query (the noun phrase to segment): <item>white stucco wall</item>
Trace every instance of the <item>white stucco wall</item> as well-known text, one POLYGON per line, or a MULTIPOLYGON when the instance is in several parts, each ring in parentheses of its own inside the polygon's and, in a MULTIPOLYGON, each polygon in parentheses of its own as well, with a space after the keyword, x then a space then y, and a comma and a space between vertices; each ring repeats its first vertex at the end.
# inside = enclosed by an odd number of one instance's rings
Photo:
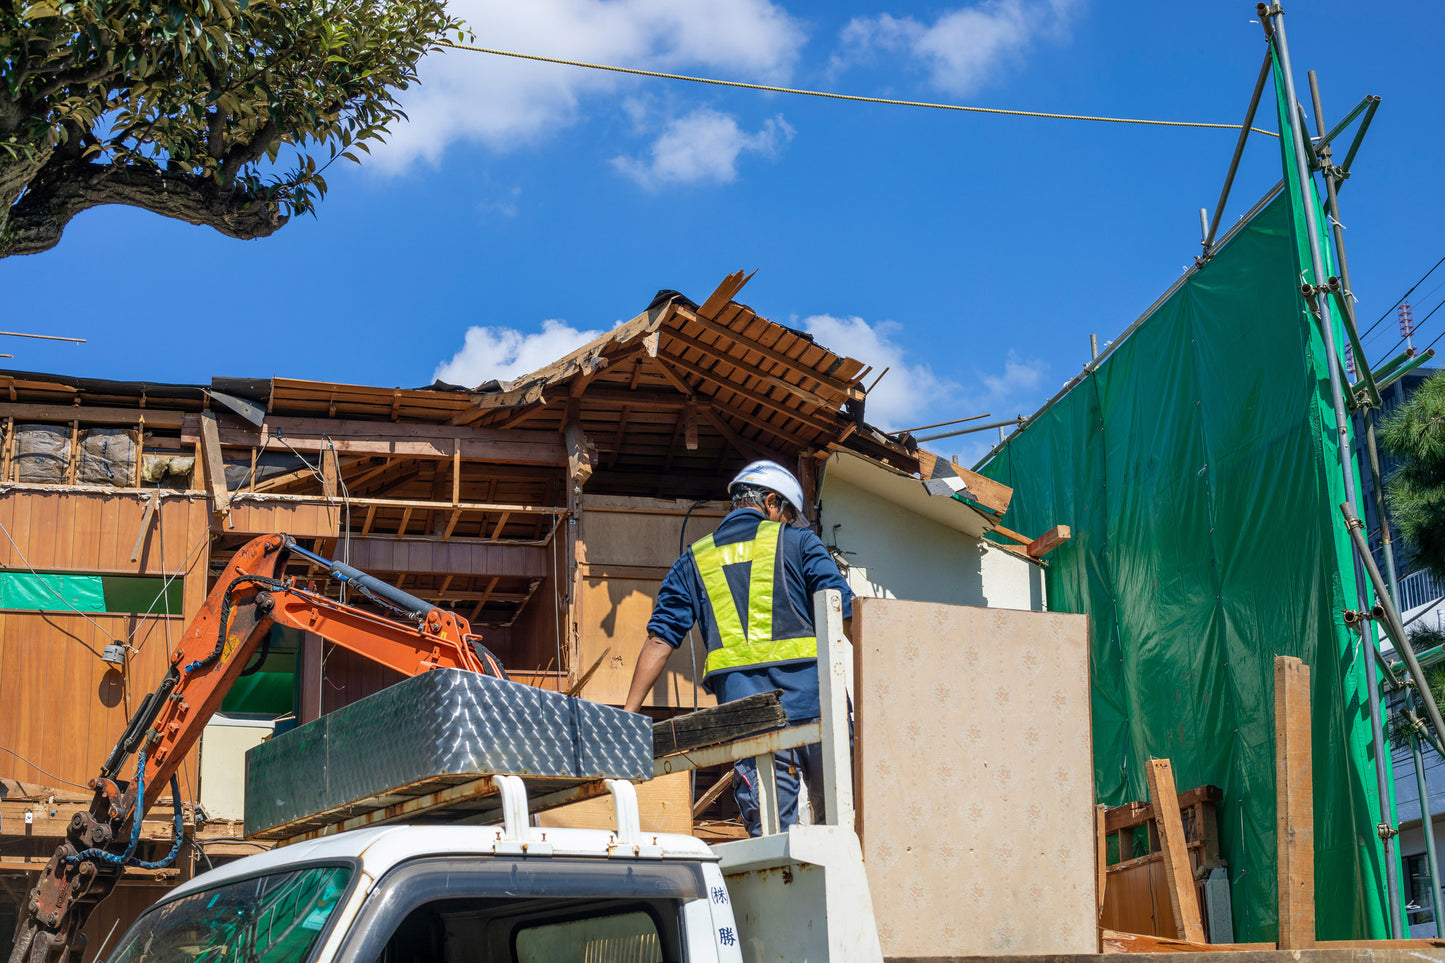
MULTIPOLYGON (((829 472, 825 477, 821 498, 821 535, 825 544, 837 549, 851 588, 857 595, 976 606, 1044 610, 1045 598, 1041 566, 978 538, 921 515, 829 472)), ((953 502, 959 513, 972 512, 966 505, 953 502)), ((924 494, 922 484, 914 482, 923 498, 939 498, 924 494)))

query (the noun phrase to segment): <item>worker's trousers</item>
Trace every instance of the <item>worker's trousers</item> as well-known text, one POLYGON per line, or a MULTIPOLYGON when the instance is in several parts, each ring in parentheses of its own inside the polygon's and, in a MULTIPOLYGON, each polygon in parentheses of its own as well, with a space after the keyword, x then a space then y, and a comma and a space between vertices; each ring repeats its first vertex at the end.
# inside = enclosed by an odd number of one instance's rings
MULTIPOLYGON (((773 753, 781 827, 785 832, 798 821, 798 793, 800 781, 805 785, 815 824, 824 823, 823 765, 821 743, 773 753)), ((762 835, 757 793, 758 775, 754 759, 750 757, 735 761, 734 794, 740 809, 743 824, 751 836, 762 835)))

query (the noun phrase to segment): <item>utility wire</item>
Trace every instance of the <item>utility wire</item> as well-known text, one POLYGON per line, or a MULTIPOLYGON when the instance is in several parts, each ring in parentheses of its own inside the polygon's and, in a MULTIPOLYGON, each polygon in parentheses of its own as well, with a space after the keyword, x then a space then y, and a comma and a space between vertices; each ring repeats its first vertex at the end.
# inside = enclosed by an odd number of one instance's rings
MULTIPOLYGON (((504 57, 641 76, 710 85, 866 103, 1014 116, 1138 125, 1239 130, 1241 125, 1218 123, 1177 121, 1086 115, 981 107, 842 94, 838 93, 716 79, 608 65, 508 51, 439 40, 438 46, 504 57)), ((1278 138, 1277 132, 1251 127, 1250 131, 1278 138)))
POLYGON ((46 770, 8 747, 0 746, 0 750, 10 753, 11 755, 40 772, 49 777, 71 786, 78 788, 82 790, 89 791, 88 787, 79 784, 62 778, 46 770))
POLYGON ((1437 269, 1445 262, 1445 256, 1441 257, 1428 271, 1417 280, 1414 285, 1389 308, 1364 332, 1359 335, 1361 341, 1380 324, 1401 304, 1437 269))

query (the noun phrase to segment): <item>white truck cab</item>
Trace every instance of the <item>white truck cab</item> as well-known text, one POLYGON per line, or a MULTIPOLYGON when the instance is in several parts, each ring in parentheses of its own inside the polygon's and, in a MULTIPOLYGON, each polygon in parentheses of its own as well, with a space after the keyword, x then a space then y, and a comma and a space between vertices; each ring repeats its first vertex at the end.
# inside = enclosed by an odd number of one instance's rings
POLYGON ((181 960, 312 961, 318 963, 464 963, 488 961, 688 961, 692 963, 742 963, 737 927, 717 856, 702 842, 690 836, 649 834, 627 841, 627 832, 506 826, 385 826, 346 832, 249 857, 200 876, 178 888, 141 917, 108 958, 114 963, 181 960))

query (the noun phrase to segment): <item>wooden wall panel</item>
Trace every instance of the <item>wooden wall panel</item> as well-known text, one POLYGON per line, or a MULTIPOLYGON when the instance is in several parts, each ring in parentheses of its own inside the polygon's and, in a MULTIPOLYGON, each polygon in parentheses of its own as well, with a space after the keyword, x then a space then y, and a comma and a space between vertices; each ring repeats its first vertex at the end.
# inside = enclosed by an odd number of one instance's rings
MULTIPOLYGON (((597 669, 580 694, 593 701, 619 705, 625 700, 638 652, 646 638, 646 625, 663 578, 678 556, 679 538, 689 502, 609 496, 584 497, 580 532, 578 590, 572 613, 577 625, 579 673, 585 673, 596 663, 597 669)), ((685 642, 670 660, 646 705, 692 708, 694 698, 692 662, 685 642)), ((714 531, 726 508, 712 502, 701 507, 688 518, 685 537, 689 544, 714 531)), ((694 630, 693 639, 699 673, 706 655, 699 634, 694 630)), ((714 705, 716 700, 699 686, 696 699, 699 707, 714 705)))
MULTIPOLYGON (((14 490, 0 494, 0 522, 11 539, 0 537, 0 568, 25 571, 27 564, 38 570, 177 576, 182 582, 184 616, 166 618, 116 614, 75 613, 56 602, 56 611, 11 611, 0 613, 0 745, 29 760, 28 764, 9 752, 0 752, 0 775, 52 786, 62 780, 83 785, 91 778, 123 730, 131 709, 157 684, 169 664, 169 654, 188 621, 204 600, 209 552, 209 517, 203 499, 181 496, 162 497, 144 536, 136 562, 130 560, 148 497, 138 493, 76 492, 41 492, 14 490), (124 674, 99 658, 104 646, 115 638, 134 645, 124 674)), ((194 793, 197 774, 194 758, 188 758, 180 772, 187 793, 194 793)))
MULTIPOLYGON (((223 525, 229 531, 254 534, 284 533, 299 537, 334 537, 338 535, 342 509, 340 504, 330 505, 276 502, 260 504, 248 501, 232 505, 223 525)), ((353 509, 353 518, 357 516, 357 510, 353 509)))
POLYGON ((884 956, 899 957, 1097 953, 1095 840, 1091 753, 1087 622, 1084 616, 865 598, 855 600, 855 758, 859 826, 884 956))

